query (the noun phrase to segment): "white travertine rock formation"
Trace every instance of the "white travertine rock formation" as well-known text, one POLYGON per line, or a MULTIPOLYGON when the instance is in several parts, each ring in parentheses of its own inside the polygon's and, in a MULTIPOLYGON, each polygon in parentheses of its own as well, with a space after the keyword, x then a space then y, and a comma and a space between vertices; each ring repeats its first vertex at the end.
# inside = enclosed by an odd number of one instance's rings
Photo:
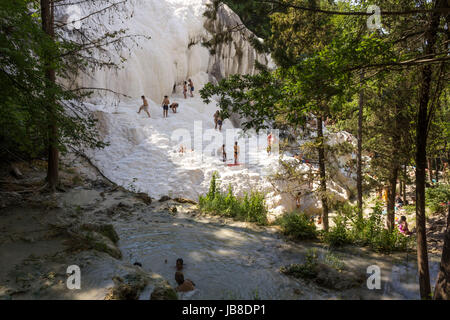
MULTIPOLYGON (((252 48, 248 40, 252 35, 250 31, 240 27, 242 23, 238 16, 226 6, 219 8, 216 21, 209 21, 203 16, 208 0, 130 0, 120 7, 127 19, 119 19, 116 14, 96 14, 83 21, 82 30, 94 37, 106 32, 128 29, 128 34, 145 35, 128 41, 128 46, 117 48, 110 46, 111 60, 120 61, 120 55, 127 58, 120 70, 98 69, 88 75, 79 76, 78 86, 104 88, 132 96, 117 103, 115 108, 101 95, 94 96, 87 105, 99 121, 99 134, 109 145, 103 149, 87 151, 92 160, 108 178, 116 183, 132 190, 144 192, 157 199, 165 195, 183 197, 197 200, 198 196, 207 192, 212 173, 218 170, 223 188, 232 185, 236 194, 257 190, 264 193, 272 217, 295 208, 295 200, 290 194, 283 192, 283 185, 276 189, 267 176, 278 167, 278 157, 266 155, 266 144, 259 145, 255 153, 261 159, 257 165, 225 166, 220 156, 202 153, 212 142, 207 130, 214 133, 213 113, 218 109, 216 103, 204 104, 197 92, 209 81, 217 81, 232 74, 255 74, 255 61, 273 68, 270 57, 259 54, 252 48), (196 134, 193 124, 199 120, 203 126, 201 150, 193 150, 190 145, 184 154, 179 153, 180 141, 173 137, 182 130, 189 136, 189 145, 196 134), (218 45, 213 55, 201 42, 211 38, 211 33, 218 33, 237 26, 242 30, 232 33, 232 41, 218 45), (169 113, 169 119, 162 118, 161 102, 164 95, 179 103, 179 114, 169 113), (184 99, 180 85, 189 78, 193 80, 195 88, 195 98, 184 99), (141 104, 140 95, 148 96, 151 119, 144 113, 135 113, 141 104), (172 93, 175 83, 177 92, 172 93)), ((340 175, 328 184, 339 199, 346 200, 349 194, 345 175, 340 175)), ((301 209, 308 213, 319 212, 321 202, 313 192, 304 192, 301 209)), ((230 141, 217 132, 215 150, 226 142, 228 158, 232 163, 234 141, 238 141, 243 151, 246 141, 237 135, 230 141)), ((86 16, 106 6, 104 1, 79 2, 82 16, 86 16)), ((223 129, 234 129, 229 120, 225 121, 223 129)), ((299 170, 310 170, 306 165, 299 165, 299 170)), ((64 20, 64 12, 58 12, 57 17, 64 20)), ((299 186, 310 191, 317 187, 299 186)), ((76 32, 66 31, 70 35, 76 36, 76 32)))

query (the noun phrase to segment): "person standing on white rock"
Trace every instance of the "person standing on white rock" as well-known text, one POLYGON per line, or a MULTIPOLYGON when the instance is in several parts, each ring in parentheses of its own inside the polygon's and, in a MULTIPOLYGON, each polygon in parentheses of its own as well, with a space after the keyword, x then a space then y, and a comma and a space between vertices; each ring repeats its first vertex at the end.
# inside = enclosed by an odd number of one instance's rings
POLYGON ((184 80, 183 89, 184 98, 187 99, 187 82, 185 81, 184 80))
POLYGON ((140 114, 140 113, 143 109, 148 115, 150 119, 151 117, 149 111, 149 106, 147 101, 145 97, 146 96, 143 96, 141 97, 143 101, 143 105, 142 105, 137 113, 140 114))
POLYGON ((191 79, 188 80, 189 84, 190 93, 191 97, 194 97, 193 93, 194 91, 194 85, 191 79))
POLYGON ((217 119, 217 123, 219 127, 219 131, 221 132, 222 130, 223 120, 221 116, 219 115, 217 119))
POLYGON ((237 165, 238 163, 238 158, 240 151, 240 146, 239 148, 238 143, 236 140, 234 148, 234 164, 237 165))
POLYGON ((168 117, 168 113, 170 102, 168 98, 168 96, 164 96, 164 99, 162 103, 163 111, 163 118, 167 118, 168 117))
POLYGON ((219 114, 220 116, 219 110, 217 110, 214 115, 215 130, 216 129, 217 131, 218 122, 219 114))
POLYGON ((221 149, 222 156, 222 160, 225 164, 227 160, 226 148, 224 143, 221 149))

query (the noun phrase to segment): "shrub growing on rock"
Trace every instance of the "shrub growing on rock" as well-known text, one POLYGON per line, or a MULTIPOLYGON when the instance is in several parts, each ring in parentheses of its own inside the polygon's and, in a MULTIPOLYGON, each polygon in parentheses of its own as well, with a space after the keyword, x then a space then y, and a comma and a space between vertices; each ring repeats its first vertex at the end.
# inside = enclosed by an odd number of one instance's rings
POLYGON ((281 226, 283 234, 289 237, 298 240, 316 239, 317 233, 316 227, 314 223, 306 214, 302 213, 290 213, 284 215, 277 219, 276 223, 281 226))

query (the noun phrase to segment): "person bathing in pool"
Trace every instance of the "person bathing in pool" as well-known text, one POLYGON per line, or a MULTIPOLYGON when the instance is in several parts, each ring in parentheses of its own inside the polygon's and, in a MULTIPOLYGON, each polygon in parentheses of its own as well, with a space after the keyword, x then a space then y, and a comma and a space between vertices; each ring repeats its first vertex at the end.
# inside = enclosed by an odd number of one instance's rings
POLYGON ((187 292, 195 290, 195 285, 192 281, 188 279, 184 279, 184 275, 183 272, 179 271, 178 270, 175 274, 175 279, 178 285, 178 286, 176 289, 176 291, 181 292, 187 292))
POLYGON ((180 271, 183 269, 184 263, 183 259, 182 258, 178 258, 176 261, 176 268, 179 272, 180 271))
POLYGON ((168 100, 168 96, 164 96, 164 99, 162 103, 163 109, 163 118, 167 118, 168 116, 168 111, 170 103, 169 98, 168 100))

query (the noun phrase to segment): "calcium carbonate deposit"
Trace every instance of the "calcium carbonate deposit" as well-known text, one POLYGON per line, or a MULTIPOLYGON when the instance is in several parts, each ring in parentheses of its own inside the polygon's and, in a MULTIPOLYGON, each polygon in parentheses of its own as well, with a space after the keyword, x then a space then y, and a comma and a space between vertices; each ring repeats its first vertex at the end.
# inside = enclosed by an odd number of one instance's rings
MULTIPOLYGON (((151 197, 174 196, 197 200, 198 196, 207 192, 213 171, 219 172, 222 185, 226 189, 230 184, 238 195, 254 190, 264 191, 270 212, 276 214, 295 208, 295 198, 275 188, 268 178, 278 167, 278 154, 267 155, 267 135, 247 140, 238 129, 234 128, 229 120, 225 120, 222 132, 214 130, 213 115, 217 109, 215 102, 205 105, 199 96, 199 90, 208 82, 215 82, 231 74, 255 74, 255 60, 273 68, 270 57, 256 53, 249 43, 250 31, 234 32, 230 43, 223 44, 212 54, 201 43, 211 37, 211 32, 220 32, 241 23, 240 18, 224 5, 218 12, 216 21, 207 20, 203 15, 207 1, 199 0, 130 0, 123 8, 125 18, 118 21, 109 19, 107 15, 96 15, 84 22, 93 32, 127 29, 129 34, 144 35, 130 42, 128 50, 122 49, 119 55, 128 58, 120 70, 96 70, 92 75, 79 77, 79 85, 86 87, 108 88, 130 97, 120 99, 98 95, 87 105, 99 120, 99 130, 103 139, 110 144, 104 149, 89 152, 89 156, 105 175, 113 181, 131 190, 148 193, 151 197), (178 114, 169 110, 169 117, 164 119, 161 105, 164 95, 168 95, 170 101, 179 103, 178 114), (184 99, 182 91, 182 83, 189 79, 193 80, 195 97, 184 99), (238 141, 241 151, 239 166, 227 166, 233 162, 233 144, 238 141), (142 102, 141 95, 145 95, 149 102, 150 119, 144 112, 137 113, 142 102), (222 154, 218 152, 222 144, 226 144, 227 162, 222 162, 222 154)), ((302 197, 302 209, 312 213, 320 210, 320 202, 311 191, 315 188, 315 183, 302 197)), ((330 189, 344 199, 348 199, 349 192, 342 182, 331 182, 330 189)), ((100 4, 86 6, 80 5, 83 16, 99 9, 100 4)), ((311 170, 305 165, 299 164, 299 170, 311 170)), ((112 54, 114 59, 119 59, 118 55, 112 54)))

